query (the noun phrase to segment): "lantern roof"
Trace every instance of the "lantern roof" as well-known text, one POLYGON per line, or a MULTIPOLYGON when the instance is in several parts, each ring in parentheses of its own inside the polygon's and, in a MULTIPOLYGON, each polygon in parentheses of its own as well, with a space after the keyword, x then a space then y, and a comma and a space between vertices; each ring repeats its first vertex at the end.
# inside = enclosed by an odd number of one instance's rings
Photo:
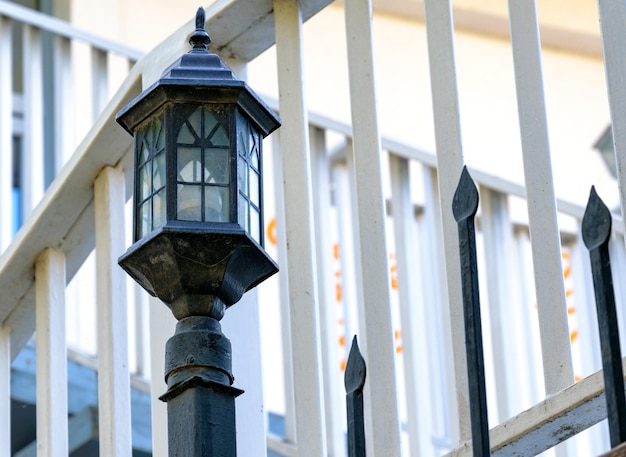
POLYGON ((237 103, 242 110, 262 132, 265 137, 280 126, 280 119, 246 83, 238 78, 219 56, 209 51, 210 38, 205 29, 205 12, 201 6, 196 13, 196 31, 188 38, 192 49, 177 60, 165 70, 160 79, 145 90, 118 113, 115 120, 132 135, 136 127, 169 102, 192 103, 237 103))

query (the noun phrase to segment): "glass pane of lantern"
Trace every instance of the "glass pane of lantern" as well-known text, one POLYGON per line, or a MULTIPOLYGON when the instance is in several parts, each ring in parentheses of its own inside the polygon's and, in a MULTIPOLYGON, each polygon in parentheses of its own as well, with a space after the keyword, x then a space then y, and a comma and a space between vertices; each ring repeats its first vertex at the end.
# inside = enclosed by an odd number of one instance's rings
POLYGON ((163 131, 163 127, 161 122, 158 118, 155 122, 156 138, 155 145, 154 145, 156 150, 159 151, 163 150, 165 146, 165 136, 163 131))
POLYGON ((140 165, 144 163, 148 160, 149 153, 145 143, 143 142, 142 141, 141 148, 138 160, 138 164, 140 165))
POLYGON ((251 129, 252 146, 250 154, 250 162, 255 169, 259 171, 259 154, 260 150, 259 143, 260 139, 259 136, 254 134, 251 129))
POLYGON ((177 207, 177 219, 188 221, 201 221, 202 217, 201 213, 202 203, 201 198, 202 186, 192 185, 182 185, 178 184, 177 207))
POLYGON ((259 207, 260 199, 260 185, 259 174, 251 168, 249 175, 250 177, 250 201, 259 207))
MULTIPOLYGON (((221 124, 210 137, 211 144, 214 146, 219 146, 228 147, 229 143, 228 135, 225 128, 221 124)), ((210 130, 207 134, 211 133, 210 130)))
POLYGON ((151 122, 147 127, 144 132, 144 140, 149 149, 154 143, 153 138, 154 140, 154 122, 151 122))
POLYGON ((250 148, 250 139, 247 133, 247 129, 243 125, 239 130, 237 143, 238 149, 238 153, 243 157, 247 158, 250 148))
POLYGON ((153 198, 153 223, 152 228, 156 228, 160 226, 165 223, 166 217, 166 189, 164 188, 155 194, 153 198))
POLYGON ((180 131, 177 139, 177 143, 182 144, 194 145, 196 138, 191 132, 187 124, 184 124, 181 129, 180 131))
POLYGON ((153 186, 155 191, 165 186, 166 181, 165 180, 166 173, 165 164, 165 152, 161 152, 154 158, 153 171, 153 186))
POLYGON ((203 126, 203 130, 202 134, 204 138, 208 138, 212 131, 214 130, 218 123, 218 121, 214 115, 214 114, 207 110, 208 109, 203 109, 204 119, 203 126))
POLYGON ((250 206, 250 233, 253 238, 259 243, 261 242, 260 235, 261 231, 260 222, 260 214, 258 210, 254 206, 250 206))
POLYGON ((143 166, 139 170, 139 179, 138 188, 139 192, 138 199, 138 204, 150 196, 152 192, 152 181, 151 162, 149 162, 143 166))
POLYGON ((226 149, 211 148, 205 150, 205 168, 206 172, 205 177, 205 182, 212 183, 225 184, 229 184, 229 151, 226 149))
POLYGON ((206 186, 205 189, 205 221, 210 222, 229 222, 229 208, 228 187, 206 186))
POLYGON ((238 221, 241 226, 247 231, 249 231, 249 222, 248 218, 249 204, 247 200, 240 195, 239 194, 238 203, 238 221))
POLYGON ((238 178, 239 188, 241 192, 247 196, 248 194, 248 172, 249 168, 247 163, 244 158, 240 156, 238 159, 238 178))
POLYGON ((196 138, 201 136, 201 130, 202 124, 201 119, 201 115, 203 108, 197 108, 191 115, 187 120, 190 125, 192 130, 195 134, 196 138))
POLYGON ((137 218, 138 224, 138 239, 148 234, 151 230, 151 200, 149 200, 138 206, 137 218))
POLYGON ((178 147, 178 181, 189 182, 202 182, 201 159, 201 148, 190 148, 178 147))

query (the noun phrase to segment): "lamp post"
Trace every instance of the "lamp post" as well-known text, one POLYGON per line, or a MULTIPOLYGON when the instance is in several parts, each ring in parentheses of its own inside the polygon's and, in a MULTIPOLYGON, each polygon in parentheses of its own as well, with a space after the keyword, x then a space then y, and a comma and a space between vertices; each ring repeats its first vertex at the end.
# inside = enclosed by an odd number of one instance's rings
POLYGON ((117 120, 134 138, 135 161, 134 178, 134 244, 119 259, 119 265, 147 291, 164 302, 178 321, 175 334, 166 345, 165 378, 169 390, 160 398, 168 404, 169 456, 236 456, 235 423, 235 398, 243 392, 232 386, 231 347, 219 323, 226 309, 238 301, 244 293, 278 271, 278 267, 263 249, 262 166, 262 139, 280 126, 280 120, 270 108, 214 54, 208 51, 209 37, 205 30, 205 12, 200 7, 196 16, 196 29, 189 39, 192 49, 168 68, 157 82, 143 92, 117 114, 117 120))

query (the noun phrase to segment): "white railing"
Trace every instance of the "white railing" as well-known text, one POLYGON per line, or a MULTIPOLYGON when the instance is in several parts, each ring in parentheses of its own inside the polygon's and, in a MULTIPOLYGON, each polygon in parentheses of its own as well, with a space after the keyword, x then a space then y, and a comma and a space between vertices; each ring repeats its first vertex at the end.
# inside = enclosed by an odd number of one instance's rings
MULTIPOLYGON (((280 365, 277 383, 283 384, 285 437, 268 436, 268 449, 285 456, 344 456, 344 415, 341 364, 346 348, 337 344, 357 333, 368 365, 366 396, 368 455, 469 455, 469 421, 456 227, 450 206, 463 163, 450 1, 425 0, 437 153, 421 150, 381 136, 376 114, 370 9, 367 1, 345 0, 352 117, 350 126, 307 112, 303 87, 302 20, 316 14, 328 2, 284 0, 256 3, 220 0, 208 7, 208 31, 217 30, 213 45, 239 69, 276 41, 280 99, 275 104, 284 124, 266 146, 268 201, 274 200, 276 236, 266 246, 283 266, 278 283, 265 284, 257 294, 264 307, 277 301, 274 311, 244 314, 239 305, 228 311, 223 331, 233 340, 235 377, 244 391, 239 416, 241 456, 264 454, 251 429, 263 431, 258 364, 245 359, 257 355, 259 340, 249 341, 260 323, 278 338, 264 337, 264 366, 280 365), (283 353, 279 365, 268 354, 283 353)), ((185 37, 192 28, 189 24, 136 64, 108 103, 101 97, 103 52, 120 54, 133 62, 140 56, 0 1, 0 151, 12 151, 13 114, 11 23, 20 22, 29 52, 22 104, 24 150, 24 224, 10 244, 10 231, 0 237, 6 249, 0 258, 0 456, 10 456, 10 408, 11 360, 37 329, 38 431, 45 455, 67 455, 66 370, 65 288, 95 247, 100 405, 100 454, 114 456, 130 455, 130 412, 126 304, 126 282, 115 260, 127 248, 125 208, 132 186, 132 140, 114 121, 115 113, 158 77, 164 68, 186 51, 185 37), (68 155, 70 115, 55 115, 63 132, 54 141, 54 179, 46 190, 42 91, 43 69, 40 40, 41 31, 54 34, 56 71, 71 73, 70 40, 86 42, 93 58, 93 103, 99 113, 83 141, 68 155)), ((599 363, 598 342, 587 255, 580 242, 581 207, 555 199, 552 186, 534 2, 513 2, 510 11, 526 181, 524 186, 471 168, 481 193, 479 248, 492 446, 496 455, 534 455, 596 424, 606 416, 599 363), (578 330, 581 340, 570 345, 571 331, 578 330)), ((154 302, 150 310, 151 343, 153 456, 167 455, 164 407, 155 399, 161 392, 164 341, 173 333, 164 307, 154 302)), ((605 48, 609 62, 626 62, 619 55, 626 14, 619 1, 602 1, 605 48)), ((618 164, 625 153, 621 76, 626 70, 607 65, 618 164)), ((593 430, 574 445, 563 444, 558 455, 590 455, 606 450, 606 432, 593 430)), ((0 165, 3 231, 12 211, 12 155, 3 153, 0 165)), ((626 275, 622 220, 615 218, 613 248, 615 277, 626 275)), ((70 85, 55 87, 55 100, 69 100, 70 85)), ((626 299, 623 281, 615 281, 619 301, 626 299)))
POLYGON ((2 39, 0 84, 2 92, 0 96, 2 127, 1 134, 3 151, 20 150, 20 163, 13 163, 13 154, 7 153, 2 155, 3 176, 0 197, 3 208, 15 207, 13 212, 4 214, 0 240, 0 247, 5 248, 13 235, 12 230, 24 220, 41 199, 45 189, 56 175, 104 107, 112 92, 142 53, 131 48, 83 31, 63 21, 5 1, 0 1, 0 35, 2 39), (13 196, 17 191, 20 197, 14 201, 13 196))

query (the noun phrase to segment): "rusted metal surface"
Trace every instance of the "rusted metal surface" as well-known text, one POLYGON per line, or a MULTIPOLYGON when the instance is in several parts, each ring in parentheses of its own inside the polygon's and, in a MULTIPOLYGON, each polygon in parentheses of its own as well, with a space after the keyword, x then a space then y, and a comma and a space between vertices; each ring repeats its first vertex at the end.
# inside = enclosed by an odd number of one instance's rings
POLYGON ((366 377, 366 365, 359 349, 356 336, 354 336, 345 371, 344 382, 346 391, 347 417, 348 457, 365 457, 366 453, 365 440, 363 391, 366 377))
POLYGON ((481 322, 476 251, 475 228, 474 218, 478 207, 478 191, 465 166, 462 171, 460 180, 452 202, 452 210, 458 225, 459 247, 461 270, 461 278, 464 318, 469 395, 472 444, 474 457, 485 457, 490 455, 489 433, 486 394, 481 322))
POLYGON ((582 235, 584 243, 589 251, 593 279, 599 330, 609 429, 611 446, 616 446, 626 441, 626 401, 625 397, 618 324, 608 245, 611 233, 612 218, 609 210, 592 187, 586 210, 582 222, 582 235))

